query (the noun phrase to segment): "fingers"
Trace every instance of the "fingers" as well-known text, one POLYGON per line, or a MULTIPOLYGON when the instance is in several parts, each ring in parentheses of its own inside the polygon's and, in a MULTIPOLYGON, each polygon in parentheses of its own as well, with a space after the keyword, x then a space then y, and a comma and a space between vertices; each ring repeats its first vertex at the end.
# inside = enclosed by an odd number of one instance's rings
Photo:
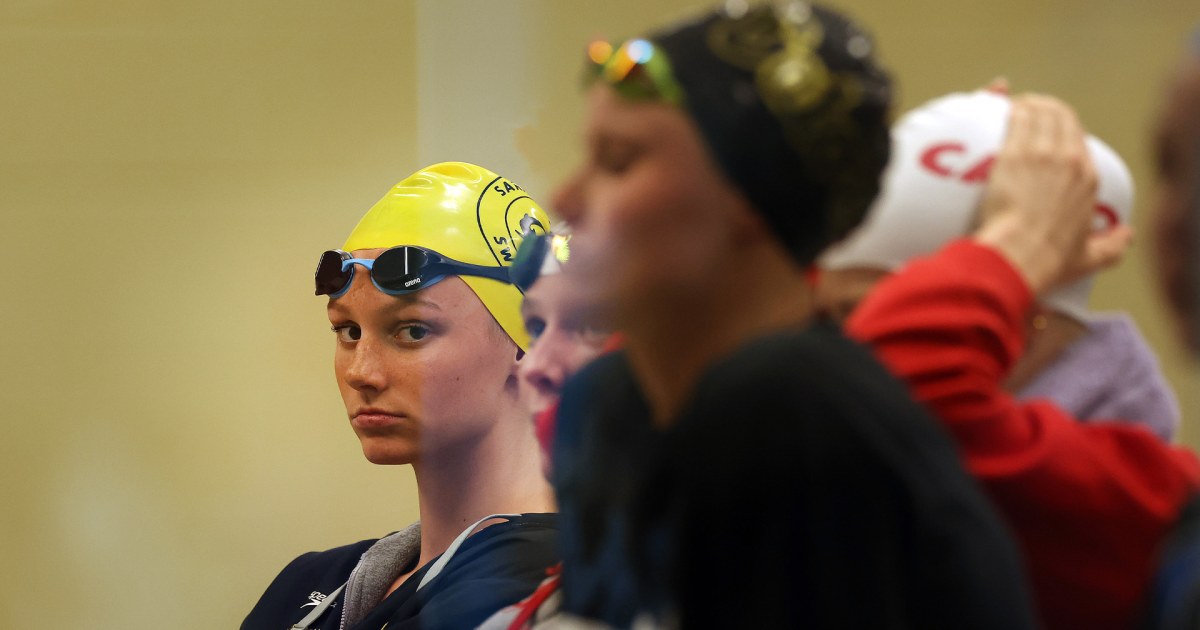
POLYGON ((1031 110, 1030 122, 1031 135, 1026 139, 1035 158, 1041 160, 1049 159, 1056 148, 1061 146, 1064 141, 1066 123, 1063 119, 1063 114, 1061 110, 1055 107, 1055 102, 1046 97, 1037 95, 1030 95, 1020 100, 1031 110))
POLYGON ((1065 281, 1085 265, 1101 264, 1120 253, 1120 239, 1098 241, 1095 252, 1085 247, 1090 233, 1096 185, 1095 174, 1085 144, 1085 132, 1073 109, 1053 97, 1032 94, 1012 98, 1008 133, 994 164, 981 204, 981 225, 976 238, 1000 250, 1025 277, 1035 292, 1043 292, 1065 281))
POLYGON ((1120 225, 1114 228, 1089 235, 1084 245, 1083 251, 1073 275, 1078 278, 1089 275, 1114 266, 1121 261, 1132 245, 1134 238, 1134 231, 1132 227, 1127 225, 1120 225))
POLYGON ((983 89, 985 91, 992 92, 997 94, 1006 95, 1010 95, 1010 88, 1007 78, 1000 76, 991 80, 983 89))
POLYGON ((1022 130, 1025 134, 1016 140, 1033 153, 1033 157, 1040 160, 1064 160, 1085 173, 1091 162, 1087 158, 1085 139, 1086 133, 1074 110, 1057 98, 1036 94, 1030 94, 1013 98, 1014 114, 1022 113, 1022 130))

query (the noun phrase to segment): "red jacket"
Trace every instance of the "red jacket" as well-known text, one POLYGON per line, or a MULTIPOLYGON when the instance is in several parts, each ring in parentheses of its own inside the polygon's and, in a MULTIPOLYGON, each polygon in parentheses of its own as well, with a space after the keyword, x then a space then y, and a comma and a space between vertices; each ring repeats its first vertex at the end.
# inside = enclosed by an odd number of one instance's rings
POLYGON ((1081 629, 1130 628, 1138 617, 1154 569, 1157 549, 1185 502, 1200 485, 1200 464, 1190 451, 1168 445, 1142 427, 1111 424, 1081 424, 1049 402, 1018 402, 1000 385, 1023 349, 1024 318, 1034 299, 1022 277, 998 252, 970 240, 954 242, 933 256, 913 262, 874 289, 846 323, 847 334, 873 347, 880 360, 909 385, 915 398, 931 409, 961 448, 967 466, 1000 509, 1022 547, 1039 613, 1048 628, 1081 629))

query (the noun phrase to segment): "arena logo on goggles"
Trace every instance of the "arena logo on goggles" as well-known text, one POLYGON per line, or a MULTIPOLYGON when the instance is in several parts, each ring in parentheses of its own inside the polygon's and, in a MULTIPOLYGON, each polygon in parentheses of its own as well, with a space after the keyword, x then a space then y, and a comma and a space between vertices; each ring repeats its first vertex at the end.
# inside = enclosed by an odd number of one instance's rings
MULTIPOLYGON (((968 153, 966 146, 960 142, 943 142, 931 145, 920 153, 919 160, 921 166, 935 176, 956 180, 966 184, 981 184, 986 182, 996 155, 990 154, 964 168, 959 168, 949 162, 952 156, 968 153)), ((1095 207, 1100 223, 1096 226, 1097 230, 1111 229, 1121 223, 1114 209, 1107 205, 1098 202, 1095 207)))

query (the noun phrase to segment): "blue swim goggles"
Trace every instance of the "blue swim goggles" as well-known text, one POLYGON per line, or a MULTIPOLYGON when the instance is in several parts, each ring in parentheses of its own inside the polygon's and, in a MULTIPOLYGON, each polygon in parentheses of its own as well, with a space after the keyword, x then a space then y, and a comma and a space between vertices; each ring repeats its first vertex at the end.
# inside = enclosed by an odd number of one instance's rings
POLYGON ((400 246, 385 250, 375 259, 354 258, 351 254, 341 250, 328 250, 322 254, 315 275, 316 295, 327 295, 334 299, 344 294, 351 285, 357 264, 367 269, 374 284, 380 291, 392 295, 401 295, 411 293, 436 283, 449 275, 485 277, 511 284, 508 267, 499 266, 483 266, 456 261, 431 250, 415 246, 400 246))

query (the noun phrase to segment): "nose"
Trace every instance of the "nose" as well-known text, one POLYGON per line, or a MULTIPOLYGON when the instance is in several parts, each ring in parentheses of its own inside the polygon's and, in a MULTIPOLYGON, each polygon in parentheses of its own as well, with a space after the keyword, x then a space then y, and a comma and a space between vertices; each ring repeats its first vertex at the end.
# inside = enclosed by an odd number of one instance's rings
POLYGON ((345 357, 344 371, 342 375, 346 383, 355 390, 362 392, 379 392, 386 388, 387 382, 379 345, 364 336, 352 348, 347 350, 349 356, 345 357))
POLYGON ((541 397, 557 396, 564 382, 569 375, 567 363, 564 351, 570 342, 560 330, 547 328, 527 353, 522 362, 521 376, 528 385, 541 397))

